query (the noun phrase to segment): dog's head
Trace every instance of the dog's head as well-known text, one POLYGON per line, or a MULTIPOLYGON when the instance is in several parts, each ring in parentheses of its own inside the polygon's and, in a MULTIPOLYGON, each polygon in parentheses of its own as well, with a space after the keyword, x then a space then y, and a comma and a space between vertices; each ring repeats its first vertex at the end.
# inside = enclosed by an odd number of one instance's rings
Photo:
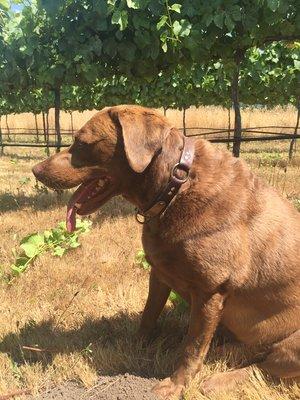
POLYGON ((165 118, 153 110, 142 107, 125 105, 105 108, 88 121, 74 136, 74 142, 69 148, 49 158, 33 167, 33 172, 37 179, 50 188, 59 189, 73 188, 80 185, 71 198, 68 206, 67 225, 69 230, 74 230, 76 213, 83 215, 92 213, 113 196, 124 193, 124 186, 131 180, 125 179, 135 174, 141 175, 146 170, 154 156, 160 150, 165 139, 171 130, 171 126, 165 118))

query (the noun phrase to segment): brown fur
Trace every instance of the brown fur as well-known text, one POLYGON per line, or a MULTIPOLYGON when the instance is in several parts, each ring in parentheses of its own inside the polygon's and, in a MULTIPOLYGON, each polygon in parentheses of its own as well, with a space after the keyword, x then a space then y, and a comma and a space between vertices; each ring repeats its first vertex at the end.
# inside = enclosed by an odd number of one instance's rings
MULTIPOLYGON (((173 375, 160 383, 154 390, 162 398, 179 397, 183 389, 201 368, 213 335, 220 322, 241 341, 250 345, 269 346, 269 353, 259 366, 274 376, 292 378, 300 377, 300 217, 298 212, 284 199, 252 173, 243 160, 234 158, 228 152, 219 150, 205 140, 198 139, 195 143, 195 156, 189 179, 167 209, 162 218, 155 218, 145 225, 143 231, 143 243, 147 258, 152 266, 148 299, 141 322, 140 334, 145 337, 151 333, 172 288, 191 304, 190 324, 185 343, 185 349, 173 375)), ((75 136, 75 143, 67 150, 37 165, 33 170, 36 176, 50 187, 71 188, 90 178, 107 174, 113 177, 113 190, 111 195, 120 194, 140 208, 145 209, 168 181, 172 167, 180 159, 180 148, 183 142, 182 134, 171 125, 169 121, 151 109, 135 106, 119 106, 104 109, 93 117, 75 136)), ((250 367, 213 377, 203 383, 203 391, 207 393, 228 387, 247 378, 251 371, 250 367)))

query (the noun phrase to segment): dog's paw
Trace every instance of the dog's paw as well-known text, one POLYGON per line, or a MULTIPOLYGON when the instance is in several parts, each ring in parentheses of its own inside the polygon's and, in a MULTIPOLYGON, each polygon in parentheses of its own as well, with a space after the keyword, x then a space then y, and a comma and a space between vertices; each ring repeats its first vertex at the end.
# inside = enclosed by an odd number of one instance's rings
POLYGON ((184 386, 175 384, 170 378, 167 378, 162 381, 153 387, 152 392, 161 400, 176 400, 180 399, 183 392, 184 386))

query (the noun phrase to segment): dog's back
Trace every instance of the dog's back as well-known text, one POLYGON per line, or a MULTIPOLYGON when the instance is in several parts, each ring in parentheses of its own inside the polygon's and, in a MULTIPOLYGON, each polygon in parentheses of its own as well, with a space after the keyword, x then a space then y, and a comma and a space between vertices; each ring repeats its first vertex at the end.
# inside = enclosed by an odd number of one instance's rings
POLYGON ((250 344, 270 343, 280 340, 300 328, 300 215, 287 200, 283 199, 272 188, 260 183, 255 197, 261 211, 253 218, 249 225, 249 240, 251 259, 251 273, 241 289, 236 292, 228 300, 223 317, 223 321, 227 327, 234 331, 238 338, 244 342, 250 344))
MULTIPOLYGON (((237 287, 228 298, 224 309, 223 322, 241 341, 250 344, 271 343, 285 337, 300 328, 300 214, 289 201, 283 198, 276 190, 256 176, 252 174, 245 162, 241 160, 232 160, 230 155, 231 162, 227 163, 227 175, 234 177, 232 182, 225 191, 223 203, 240 193, 240 200, 234 214, 228 217, 233 219, 237 217, 236 226, 240 224, 245 228, 242 245, 246 254, 244 260, 245 264, 240 266, 238 272, 236 268, 232 273, 237 276, 237 287)), ((221 152, 224 158, 228 160, 228 152, 221 152)), ((219 209, 215 209, 216 214, 220 213, 219 209)), ((220 157, 220 153, 217 149, 218 157, 220 157)))

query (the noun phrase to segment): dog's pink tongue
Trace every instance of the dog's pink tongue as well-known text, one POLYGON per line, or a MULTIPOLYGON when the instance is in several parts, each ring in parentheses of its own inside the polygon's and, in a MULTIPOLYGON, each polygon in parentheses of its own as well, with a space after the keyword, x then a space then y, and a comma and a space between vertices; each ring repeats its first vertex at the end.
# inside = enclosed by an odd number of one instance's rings
POLYGON ((76 207, 75 205, 73 206, 68 206, 67 210, 66 221, 66 227, 68 232, 73 232, 76 228, 76 207))
POLYGON ((92 181, 87 184, 81 184, 73 194, 70 199, 67 208, 66 223, 67 231, 69 232, 73 232, 76 228, 76 213, 78 208, 76 205, 80 204, 87 198, 89 194, 93 189, 95 185, 95 181, 92 181))

